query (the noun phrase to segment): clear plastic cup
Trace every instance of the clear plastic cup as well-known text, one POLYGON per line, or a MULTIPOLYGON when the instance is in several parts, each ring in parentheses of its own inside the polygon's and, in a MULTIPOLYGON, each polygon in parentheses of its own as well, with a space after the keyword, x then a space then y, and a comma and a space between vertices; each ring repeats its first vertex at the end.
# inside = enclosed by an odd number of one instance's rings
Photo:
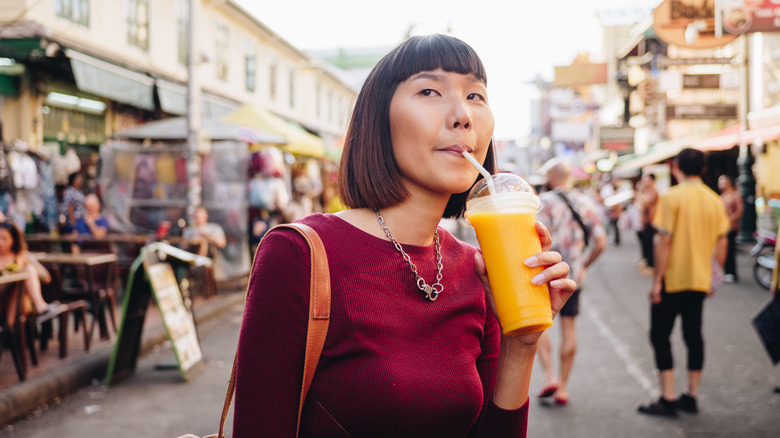
POLYGON ((544 268, 528 268, 522 261, 542 251, 540 240, 535 228, 536 216, 541 207, 541 201, 527 182, 517 175, 506 173, 499 173, 491 176, 492 188, 484 178, 472 188, 466 206, 466 217, 475 230, 484 257, 498 315, 504 334, 513 335, 535 332, 549 328, 553 324, 547 284, 535 285, 529 281, 544 268))

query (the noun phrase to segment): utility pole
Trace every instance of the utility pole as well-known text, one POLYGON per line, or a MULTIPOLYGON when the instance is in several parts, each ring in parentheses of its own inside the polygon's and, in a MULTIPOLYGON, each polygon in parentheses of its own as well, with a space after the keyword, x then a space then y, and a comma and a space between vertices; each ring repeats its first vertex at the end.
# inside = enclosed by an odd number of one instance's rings
POLYGON ((187 163, 188 188, 187 193, 187 222, 192 223, 195 209, 201 205, 201 195, 202 191, 201 182, 201 158, 200 154, 201 130, 201 90, 199 74, 200 54, 197 27, 200 15, 200 0, 189 0, 188 11, 188 27, 187 31, 188 45, 187 68, 188 72, 187 129, 188 158, 187 163))
POLYGON ((750 45, 747 33, 740 36, 742 40, 743 57, 740 69, 742 89, 740 99, 740 115, 741 129, 740 152, 737 163, 739 171, 738 184, 744 207, 743 214, 740 220, 740 230, 737 236, 737 241, 741 243, 753 242, 756 229, 757 216, 755 206, 755 179, 752 168, 755 160, 751 150, 751 144, 747 142, 752 140, 747 138, 746 132, 749 128, 747 115, 749 111, 750 97, 750 71, 749 67, 750 55, 750 45))

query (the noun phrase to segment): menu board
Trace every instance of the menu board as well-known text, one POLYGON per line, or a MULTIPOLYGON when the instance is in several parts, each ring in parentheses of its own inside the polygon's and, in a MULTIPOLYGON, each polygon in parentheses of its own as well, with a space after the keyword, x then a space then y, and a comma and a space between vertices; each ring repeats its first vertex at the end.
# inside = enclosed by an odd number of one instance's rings
POLYGON ((176 356, 182 371, 186 371, 201 360, 202 356, 192 315, 185 307, 179 287, 172 268, 168 263, 158 263, 147 266, 147 275, 154 292, 153 296, 161 315, 163 323, 167 331, 172 344, 173 351, 176 356))
POLYGON ((181 375, 184 380, 188 380, 187 372, 200 362, 202 357, 194 319, 191 311, 186 305, 170 262, 175 260, 197 266, 211 263, 210 259, 182 251, 162 243, 152 243, 143 248, 139 256, 132 264, 125 289, 123 304, 123 314, 112 356, 109 361, 105 382, 108 386, 113 381, 125 377, 134 371, 141 351, 141 341, 147 309, 152 298, 157 306, 181 375))

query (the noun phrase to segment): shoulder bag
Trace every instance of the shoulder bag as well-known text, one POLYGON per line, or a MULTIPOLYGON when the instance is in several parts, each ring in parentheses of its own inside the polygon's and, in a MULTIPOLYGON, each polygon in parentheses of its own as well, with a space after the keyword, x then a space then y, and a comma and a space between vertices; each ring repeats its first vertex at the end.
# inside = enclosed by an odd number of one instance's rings
POLYGON ((555 191, 558 195, 566 204, 570 210, 574 219, 579 225, 582 229, 584 234, 584 242, 586 247, 588 246, 590 237, 591 227, 587 226, 578 212, 574 208, 567 196, 561 191, 555 191))
MULTIPOLYGON (((307 225, 299 223, 291 223, 278 225, 272 229, 283 228, 293 229, 306 239, 310 250, 311 267, 310 271, 310 301, 304 367, 298 411, 296 433, 296 438, 299 432, 302 409, 318 363, 324 344, 329 324, 331 295, 329 270, 326 253, 321 240, 315 230, 307 225)), ((217 434, 209 435, 203 438, 223 438, 224 425, 228 414, 235 390, 237 359, 237 354, 234 360, 217 434)), ((185 435, 179 438, 196 437, 193 435, 185 435)), ((256 256, 253 264, 257 263, 256 256)))

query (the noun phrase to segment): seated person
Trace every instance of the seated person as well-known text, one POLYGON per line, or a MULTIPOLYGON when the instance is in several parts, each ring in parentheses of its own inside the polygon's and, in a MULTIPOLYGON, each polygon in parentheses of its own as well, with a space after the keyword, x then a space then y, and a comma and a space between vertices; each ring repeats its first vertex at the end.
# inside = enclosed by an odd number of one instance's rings
MULTIPOLYGON (((21 305, 23 313, 29 313, 34 307, 40 320, 44 320, 56 315, 64 305, 57 302, 47 303, 42 296, 41 283, 49 283, 51 278, 47 270, 30 255, 26 249, 26 243, 22 234, 14 224, 6 221, 0 223, 0 274, 27 272, 29 276, 24 285, 24 292, 21 305)), ((8 323, 12 325, 15 321, 16 299, 11 299, 8 304, 8 308, 6 316, 8 323)))
MULTIPOLYGON (((109 227, 109 223, 106 217, 101 214, 101 204, 99 198, 94 194, 89 194, 85 196, 84 207, 85 211, 84 216, 77 219, 76 225, 73 229, 73 234, 90 236, 94 239, 103 239, 108 233, 109 227)), ((88 246, 87 242, 80 240, 71 246, 71 253, 78 254, 88 246)), ((110 251, 110 248, 103 248, 104 243, 97 243, 102 251, 110 251)))
POLYGON ((194 222, 192 227, 188 228, 183 231, 183 237, 194 240, 200 240, 198 254, 204 256, 208 256, 208 250, 209 244, 213 244, 216 248, 224 248, 227 243, 226 237, 223 229, 219 224, 207 222, 209 218, 208 213, 204 207, 199 207, 195 210, 194 217, 194 222))
POLYGON ((78 234, 87 234, 99 239, 104 237, 108 234, 109 224, 107 218, 101 214, 101 204, 99 198, 94 194, 89 194, 85 196, 84 206, 86 211, 84 216, 78 219, 76 224, 75 231, 78 234))
POLYGON ((192 240, 198 248, 196 250, 199 255, 204 256, 211 257, 213 262, 212 268, 196 269, 196 277, 204 276, 202 280, 198 279, 195 283, 200 283, 204 289, 203 292, 206 297, 212 296, 216 290, 216 281, 222 281, 225 277, 225 273, 223 268, 220 253, 218 249, 226 247, 227 241, 223 228, 219 224, 208 222, 208 214, 205 208, 199 206, 194 213, 194 223, 188 228, 183 231, 183 237, 192 240))

